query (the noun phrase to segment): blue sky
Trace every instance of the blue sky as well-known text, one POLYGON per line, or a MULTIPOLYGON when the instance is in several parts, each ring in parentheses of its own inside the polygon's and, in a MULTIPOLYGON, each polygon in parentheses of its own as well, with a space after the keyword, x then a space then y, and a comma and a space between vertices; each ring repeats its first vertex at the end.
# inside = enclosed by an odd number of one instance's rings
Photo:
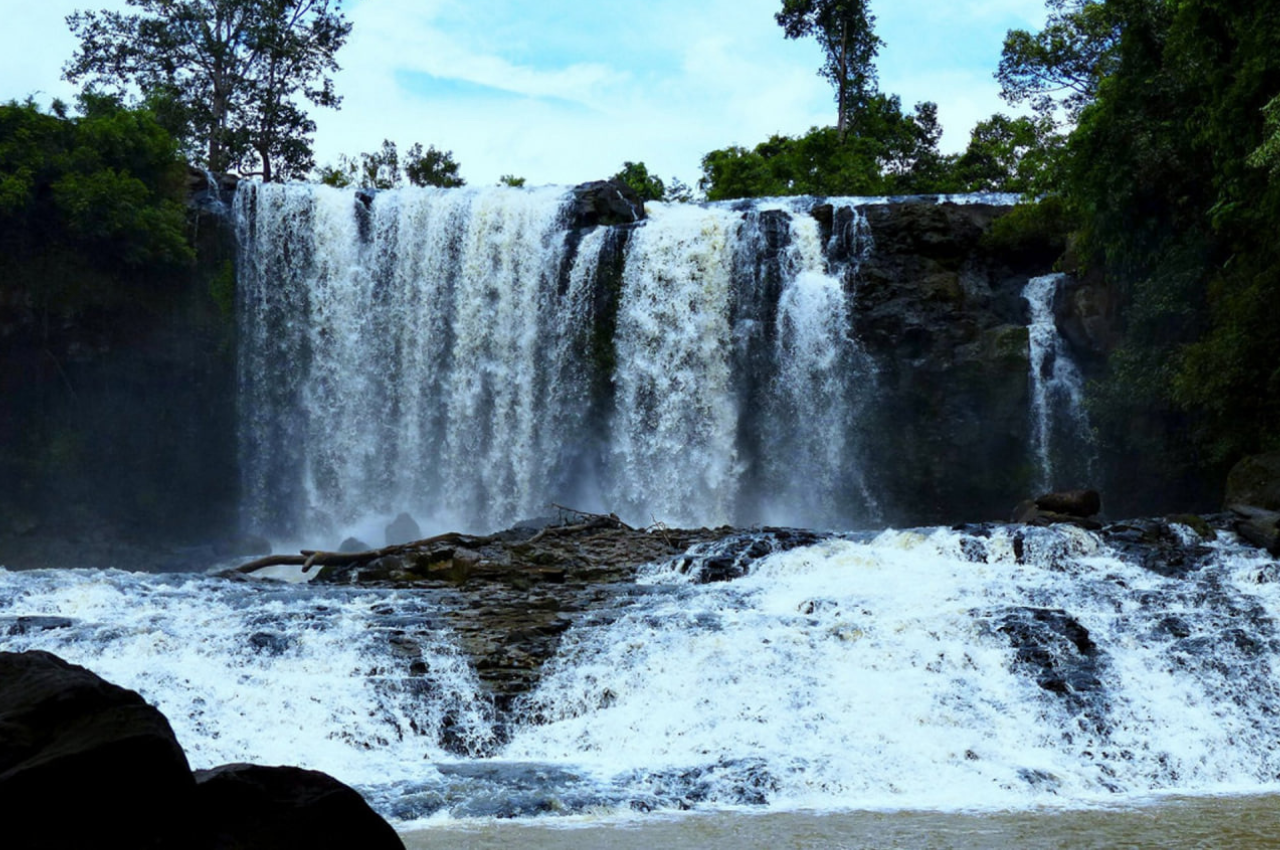
MULTIPOLYGON (((832 89, 816 73, 823 60, 815 41, 787 41, 772 18, 781 0, 523 0, 348 0, 343 6, 355 29, 338 58, 344 69, 334 79, 345 104, 339 112, 315 110, 317 159, 376 149, 386 137, 405 147, 418 142, 452 150, 465 178, 480 185, 509 173, 526 177, 531 184, 580 182, 614 174, 625 160, 642 160, 658 175, 696 183, 702 153, 733 144, 752 146, 775 133, 793 135, 834 120, 832 89)), ((1044 18, 1043 0, 872 0, 877 32, 886 43, 878 61, 881 89, 901 96, 905 107, 926 99, 938 102, 946 150, 962 150, 973 123, 1005 107, 992 76, 1007 29, 1040 27, 1044 18)), ((75 8, 124 8, 123 0, 0 0, 6 26, 0 34, 0 99, 21 98, 33 93, 69 97, 72 89, 60 81, 60 67, 75 47, 62 19, 75 8)))

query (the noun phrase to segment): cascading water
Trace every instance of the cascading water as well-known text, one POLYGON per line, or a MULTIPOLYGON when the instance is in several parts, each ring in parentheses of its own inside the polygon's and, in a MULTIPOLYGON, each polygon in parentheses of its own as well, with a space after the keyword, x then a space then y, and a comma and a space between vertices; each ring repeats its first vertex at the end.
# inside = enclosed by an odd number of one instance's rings
POLYGON ((869 395, 874 371, 851 333, 849 289, 857 270, 827 260, 816 219, 778 206, 654 205, 643 227, 573 231, 563 223, 564 190, 396 190, 362 198, 323 187, 242 185, 235 213, 240 243, 241 413, 246 525, 287 537, 352 533, 377 543, 378 520, 408 509, 433 528, 485 530, 546 512, 552 502, 618 513, 636 523, 704 524, 765 522, 848 527, 875 516, 862 474, 857 414, 869 395))
POLYGON ((1083 403, 1084 379, 1069 353, 1057 329, 1054 308, 1054 298, 1066 275, 1052 274, 1031 279, 1022 293, 1030 308, 1029 336, 1032 395, 1031 415, 1034 446, 1040 474, 1039 485, 1044 492, 1058 487, 1087 485, 1087 480, 1065 481, 1067 474, 1088 478, 1092 464, 1091 429, 1083 403))
POLYGON ((195 767, 242 760, 294 763, 325 770, 359 787, 380 811, 404 824, 425 818, 593 813, 748 806, 773 810, 1026 808, 1040 805, 1081 806, 1158 794, 1280 791, 1280 688, 1271 672, 1280 660, 1280 567, 1263 553, 1224 539, 1209 544, 1177 525, 1164 527, 1163 550, 1134 546, 1137 528, 1104 536, 1068 527, 895 531, 814 541, 815 535, 742 533, 646 569, 634 590, 615 596, 568 631, 537 687, 501 717, 444 617, 457 603, 442 591, 286 586, 96 571, 0 572, 0 649, 47 649, 140 692, 166 712, 195 767))

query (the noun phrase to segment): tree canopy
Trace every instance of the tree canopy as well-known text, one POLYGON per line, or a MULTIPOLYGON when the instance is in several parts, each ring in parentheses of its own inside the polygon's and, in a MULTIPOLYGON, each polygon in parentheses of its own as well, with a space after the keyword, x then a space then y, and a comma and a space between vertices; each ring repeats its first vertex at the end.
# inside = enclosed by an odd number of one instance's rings
MULTIPOLYGON (((330 186, 389 189, 406 184, 417 186, 433 186, 445 188, 456 188, 465 185, 465 180, 459 176, 459 165, 453 158, 452 152, 439 150, 433 145, 424 150, 420 143, 415 143, 405 153, 403 161, 395 141, 384 140, 379 150, 361 154, 355 157, 340 156, 337 166, 327 165, 316 169, 319 181, 330 186)), ((511 177, 509 182, 507 176, 501 181, 511 185, 523 185, 523 179, 511 177)))
POLYGON ((837 130, 843 139, 851 116, 865 108, 878 90, 874 60, 882 43, 873 31, 875 17, 869 13, 867 0, 783 0, 782 9, 774 16, 788 38, 815 37, 824 50, 825 62, 820 72, 836 89, 837 113, 837 130))
POLYGON ((67 80, 123 95, 131 94, 163 116, 184 142, 189 152, 212 170, 259 174, 267 181, 305 176, 313 164, 311 137, 316 125, 304 109, 304 103, 336 109, 340 103, 329 74, 339 69, 334 57, 352 29, 334 0, 126 0, 138 13, 77 11, 66 20, 81 45, 63 70, 67 80))

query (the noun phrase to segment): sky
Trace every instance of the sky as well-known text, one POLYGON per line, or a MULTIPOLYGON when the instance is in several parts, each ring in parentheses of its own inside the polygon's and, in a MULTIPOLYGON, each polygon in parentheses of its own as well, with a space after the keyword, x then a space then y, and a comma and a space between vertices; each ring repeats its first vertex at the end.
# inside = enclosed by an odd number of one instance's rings
MULTIPOLYGON (((816 73, 824 61, 816 40, 787 40, 773 18, 778 0, 348 0, 341 5, 354 30, 338 57, 342 68, 333 79, 343 102, 339 111, 314 108, 316 162, 334 163, 339 155, 375 150, 388 138, 404 149, 416 142, 452 151, 468 183, 489 185, 505 174, 527 178, 529 184, 574 184, 615 174, 625 161, 643 161, 656 176, 696 184, 703 153, 736 144, 750 148, 774 134, 795 135, 835 122, 834 89, 816 73)), ((938 102, 946 153, 964 149, 972 125, 998 111, 1010 112, 993 78, 1005 32, 1012 28, 1038 29, 1044 22, 1044 0, 871 0, 877 33, 885 43, 877 62, 881 91, 900 95, 905 109, 924 99, 938 102)), ((63 19, 75 9, 127 8, 122 0, 0 0, 0 100, 61 97, 70 101, 76 90, 61 79, 61 68, 77 46, 63 19)))

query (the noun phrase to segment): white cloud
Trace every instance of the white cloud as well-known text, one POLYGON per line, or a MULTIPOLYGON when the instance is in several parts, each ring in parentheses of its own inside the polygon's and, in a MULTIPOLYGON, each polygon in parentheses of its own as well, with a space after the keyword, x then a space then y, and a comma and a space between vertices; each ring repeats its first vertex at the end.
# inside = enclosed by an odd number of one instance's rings
MULTIPOLYGON (((695 182, 702 153, 732 144, 753 146, 774 133, 796 134, 832 121, 834 106, 830 88, 816 73, 822 59, 814 41, 787 41, 772 19, 779 0, 649 0, 644 3, 602 0, 588 12, 569 2, 544 7, 541 19, 517 17, 532 7, 502 0, 360 0, 346 8, 354 33, 338 57, 343 69, 334 80, 344 101, 341 111, 314 110, 318 161, 377 148, 385 137, 406 146, 416 141, 452 150, 471 183, 493 183, 501 173, 515 173, 536 182, 571 183, 612 174, 624 160, 644 160, 655 173, 695 182), (497 15, 505 23, 501 31, 484 29, 497 15)), ((887 43, 879 61, 881 89, 901 95, 905 107, 926 99, 938 102, 948 150, 962 149, 972 124, 1002 107, 992 75, 1006 28, 1040 26, 1044 17, 1042 0, 966 0, 945 4, 930 0, 874 1, 878 32, 887 43)), ((76 46, 62 19, 77 7, 124 7, 122 0, 43 0, 37 3, 4 1, 7 25, 0 33, 0 98, 23 97, 37 90, 68 98, 74 90, 59 80, 61 67, 76 46)))

